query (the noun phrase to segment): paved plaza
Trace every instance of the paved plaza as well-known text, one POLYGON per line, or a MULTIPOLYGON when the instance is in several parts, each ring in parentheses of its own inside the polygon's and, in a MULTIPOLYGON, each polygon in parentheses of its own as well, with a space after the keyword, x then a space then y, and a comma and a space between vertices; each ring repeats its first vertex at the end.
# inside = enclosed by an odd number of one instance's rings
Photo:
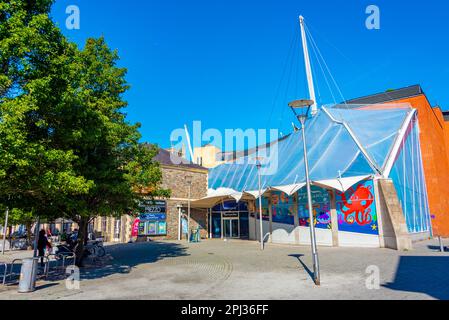
MULTIPOLYGON (((27 294, 17 293, 17 286, 0 287, 0 299, 227 299, 432 299, 449 299, 449 253, 438 253, 438 242, 433 240, 416 243, 413 251, 401 252, 385 249, 337 248, 319 247, 322 286, 316 288, 311 278, 311 262, 310 247, 267 244, 265 251, 261 251, 257 242, 236 240, 232 241, 208 240, 190 244, 174 241, 107 245, 108 257, 101 267, 87 267, 81 271, 80 289, 67 290, 65 280, 38 281, 36 292, 27 294), (380 288, 374 289, 369 284, 376 283, 371 281, 376 274, 379 270, 380 288)), ((8 252, 2 261, 14 258, 8 252)), ((27 256, 30 252, 20 252, 13 255, 27 256)))

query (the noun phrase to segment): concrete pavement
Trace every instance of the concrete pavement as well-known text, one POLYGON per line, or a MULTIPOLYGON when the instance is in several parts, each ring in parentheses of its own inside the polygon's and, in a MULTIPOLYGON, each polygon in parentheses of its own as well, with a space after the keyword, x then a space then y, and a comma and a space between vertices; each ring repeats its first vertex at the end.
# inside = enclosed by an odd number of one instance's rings
POLYGON ((412 299, 449 299, 449 253, 438 253, 438 241, 432 240, 416 243, 413 251, 401 252, 388 249, 334 248, 319 247, 321 270, 321 287, 314 286, 310 275, 312 267, 309 247, 268 244, 265 251, 261 251, 257 242, 234 240, 208 240, 190 244, 175 241, 108 245, 107 252, 111 258, 104 261, 102 267, 89 267, 81 270, 80 289, 67 290, 65 281, 38 281, 39 290, 30 294, 16 294, 16 287, 0 288, 0 299, 227 299, 412 299), (379 288, 376 290, 376 278, 379 274, 379 288))

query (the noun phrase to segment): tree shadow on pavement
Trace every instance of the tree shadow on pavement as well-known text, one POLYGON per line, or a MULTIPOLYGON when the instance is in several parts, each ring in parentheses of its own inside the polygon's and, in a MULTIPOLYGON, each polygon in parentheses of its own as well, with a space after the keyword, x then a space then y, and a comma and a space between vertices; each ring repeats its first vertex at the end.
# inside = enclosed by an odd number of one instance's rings
POLYGON ((437 299, 448 300, 449 298, 449 256, 436 257, 434 256, 402 256, 399 261, 396 272, 394 281, 381 286, 394 290, 423 293, 437 299))
POLYGON ((86 267, 80 269, 80 276, 81 280, 87 280, 101 278, 116 274, 127 274, 134 268, 139 265, 153 263, 163 259, 184 256, 189 256, 186 252, 186 247, 180 244, 165 242, 144 242, 140 243, 134 243, 110 245, 105 247, 107 255, 111 259, 103 258, 98 265, 86 265, 86 267))

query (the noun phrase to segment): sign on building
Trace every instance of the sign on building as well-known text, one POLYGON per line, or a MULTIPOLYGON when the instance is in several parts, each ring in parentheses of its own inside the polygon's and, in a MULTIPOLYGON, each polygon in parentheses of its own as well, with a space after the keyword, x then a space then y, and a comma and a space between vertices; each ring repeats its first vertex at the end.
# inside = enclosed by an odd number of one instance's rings
POLYGON ((141 204, 139 212, 139 219, 138 236, 161 236, 167 234, 166 209, 166 201, 158 200, 147 200, 141 204))

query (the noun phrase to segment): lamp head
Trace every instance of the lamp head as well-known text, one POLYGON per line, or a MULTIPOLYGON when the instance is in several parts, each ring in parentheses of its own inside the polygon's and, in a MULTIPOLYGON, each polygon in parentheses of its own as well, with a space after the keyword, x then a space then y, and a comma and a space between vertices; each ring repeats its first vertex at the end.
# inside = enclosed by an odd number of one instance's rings
POLYGON ((295 100, 289 103, 288 106, 295 109, 303 108, 312 106, 315 102, 313 100, 307 99, 298 99, 300 100, 295 100))
POLYGON ((307 99, 298 99, 300 100, 295 100, 289 103, 288 105, 292 110, 300 121, 305 121, 305 120, 308 116, 309 111, 311 106, 315 103, 313 100, 307 99))

